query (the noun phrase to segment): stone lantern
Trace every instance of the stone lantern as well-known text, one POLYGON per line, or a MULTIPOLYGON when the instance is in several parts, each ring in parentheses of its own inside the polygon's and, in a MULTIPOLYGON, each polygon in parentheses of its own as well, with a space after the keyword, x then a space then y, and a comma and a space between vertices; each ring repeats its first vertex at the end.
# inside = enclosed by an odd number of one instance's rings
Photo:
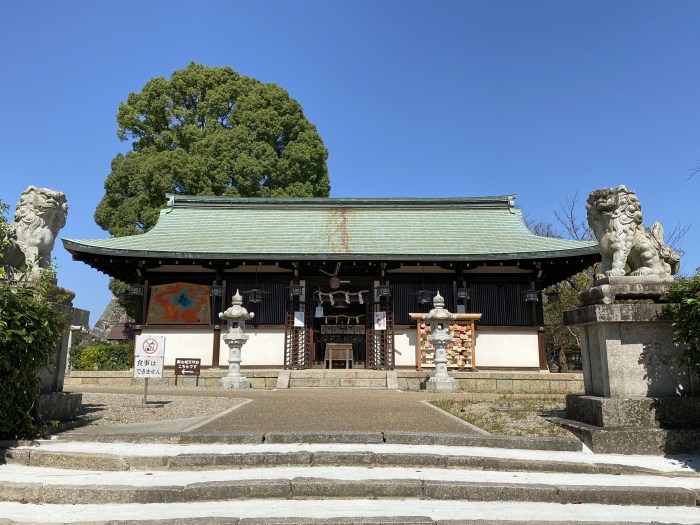
POLYGON ((430 377, 426 383, 426 390, 435 391, 453 391, 459 389, 453 377, 450 377, 447 371, 447 346, 454 340, 449 328, 450 322, 455 320, 457 316, 444 308, 444 299, 438 291, 432 302, 434 307, 428 314, 424 314, 420 317, 425 323, 429 323, 431 328, 431 333, 427 338, 434 349, 434 356, 435 372, 434 376, 430 377))
POLYGON ((229 346, 229 356, 228 360, 229 366, 228 374, 221 379, 220 384, 221 388, 226 388, 245 389, 250 388, 250 383, 246 377, 241 374, 240 366, 241 360, 241 349, 249 337, 245 332, 245 322, 254 318, 254 313, 250 313, 242 306, 243 300, 238 290, 232 299, 232 306, 223 312, 219 313, 219 317, 227 321, 228 331, 223 337, 224 342, 229 346))

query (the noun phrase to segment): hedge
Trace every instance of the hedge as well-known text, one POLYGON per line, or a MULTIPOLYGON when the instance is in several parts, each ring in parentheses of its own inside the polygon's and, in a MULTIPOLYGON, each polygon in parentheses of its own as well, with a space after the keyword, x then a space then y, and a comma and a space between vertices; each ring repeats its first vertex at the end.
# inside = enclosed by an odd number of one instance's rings
POLYGON ((11 285, 0 280, 0 439, 15 439, 35 436, 41 429, 39 424, 34 419, 34 409, 39 393, 40 385, 38 377, 39 372, 48 366, 60 341, 66 326, 65 316, 56 309, 48 294, 47 289, 42 283, 33 286, 27 285, 11 285))

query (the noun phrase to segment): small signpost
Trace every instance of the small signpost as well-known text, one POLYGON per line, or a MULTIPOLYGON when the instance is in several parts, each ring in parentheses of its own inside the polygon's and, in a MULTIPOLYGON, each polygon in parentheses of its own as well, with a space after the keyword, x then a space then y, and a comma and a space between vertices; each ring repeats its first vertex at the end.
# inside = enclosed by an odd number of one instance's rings
POLYGON ((147 405, 147 396, 148 382, 150 377, 162 378, 165 346, 165 336, 154 336, 141 334, 136 337, 135 345, 134 364, 134 378, 145 378, 144 388, 143 405, 147 405))
POLYGON ((196 376, 196 386, 198 386, 198 381, 200 374, 201 359, 195 358, 176 358, 175 363, 175 385, 177 385, 177 380, 178 376, 196 376))

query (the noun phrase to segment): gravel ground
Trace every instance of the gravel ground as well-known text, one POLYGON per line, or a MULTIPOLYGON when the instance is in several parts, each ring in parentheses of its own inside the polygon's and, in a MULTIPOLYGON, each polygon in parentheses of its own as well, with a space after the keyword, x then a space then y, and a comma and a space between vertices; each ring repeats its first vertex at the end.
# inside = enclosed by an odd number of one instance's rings
POLYGON ((565 407, 563 401, 555 401, 540 399, 494 402, 439 401, 433 403, 438 407, 492 434, 514 436, 541 436, 572 437, 571 433, 567 430, 546 420, 546 416, 565 417, 565 407))
POLYGON ((148 395, 148 407, 143 406, 143 394, 83 393, 82 405, 80 415, 84 417, 97 418, 89 425, 108 425, 167 420, 214 415, 227 409, 237 404, 237 399, 229 397, 171 396, 161 395, 155 392, 148 395), (155 406, 162 404, 162 408, 155 406))

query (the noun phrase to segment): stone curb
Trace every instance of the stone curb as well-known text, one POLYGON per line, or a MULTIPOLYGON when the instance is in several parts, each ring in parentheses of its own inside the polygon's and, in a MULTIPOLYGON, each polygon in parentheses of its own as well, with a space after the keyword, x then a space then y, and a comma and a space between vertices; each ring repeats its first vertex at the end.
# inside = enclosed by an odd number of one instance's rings
POLYGON ((384 443, 384 432, 267 432, 264 436, 264 443, 343 443, 356 444, 369 444, 384 443))
MULTIPOLYGON (((398 517, 364 517, 310 518, 182 518, 143 520, 119 520, 97 521, 63 522, 66 525, 76 524, 85 525, 571 525, 570 521, 513 520, 436 520, 423 516, 402 516, 398 517)), ((44 525, 43 523, 26 521, 18 522, 0 518, 0 525, 44 525)), ((611 522, 591 521, 577 521, 575 525, 597 525, 608 524, 611 522)), ((615 521, 615 525, 639 525, 639 522, 615 521)))
POLYGON ((534 450, 569 451, 582 451, 582 443, 575 439, 544 437, 514 436, 481 436, 460 434, 384 431, 384 443, 405 444, 422 444, 427 445, 431 444, 453 446, 466 446, 534 450))
POLYGON ((696 473, 664 473, 644 467, 604 463, 604 464, 544 460, 418 453, 402 453, 359 451, 236 452, 221 454, 181 454, 173 456, 130 456, 126 455, 42 450, 12 449, 4 452, 5 463, 37 467, 60 468, 75 470, 125 471, 156 470, 202 470, 234 468, 257 468, 285 466, 338 466, 436 468, 526 472, 533 471, 558 473, 654 475, 672 477, 695 477, 696 473))
POLYGON ((381 432, 270 432, 196 433, 82 433, 74 432, 58 437, 64 441, 125 442, 136 443, 172 443, 203 444, 212 443, 235 444, 277 443, 330 443, 369 444, 376 443, 465 446, 533 450, 570 451, 582 451, 582 443, 576 439, 543 437, 511 436, 480 436, 460 434, 383 431, 381 432))
POLYGON ((0 500, 42 504, 107 504, 196 502, 238 499, 302 499, 317 498, 340 499, 416 499, 481 501, 486 502, 513 501, 569 504, 590 503, 613 505, 670 506, 697 506, 696 491, 674 487, 562 486, 538 484, 484 483, 404 479, 364 480, 342 480, 308 477, 298 477, 293 479, 261 480, 235 480, 195 483, 184 486, 166 485, 162 486, 48 485, 25 483, 4 483, 0 488, 0 500))

